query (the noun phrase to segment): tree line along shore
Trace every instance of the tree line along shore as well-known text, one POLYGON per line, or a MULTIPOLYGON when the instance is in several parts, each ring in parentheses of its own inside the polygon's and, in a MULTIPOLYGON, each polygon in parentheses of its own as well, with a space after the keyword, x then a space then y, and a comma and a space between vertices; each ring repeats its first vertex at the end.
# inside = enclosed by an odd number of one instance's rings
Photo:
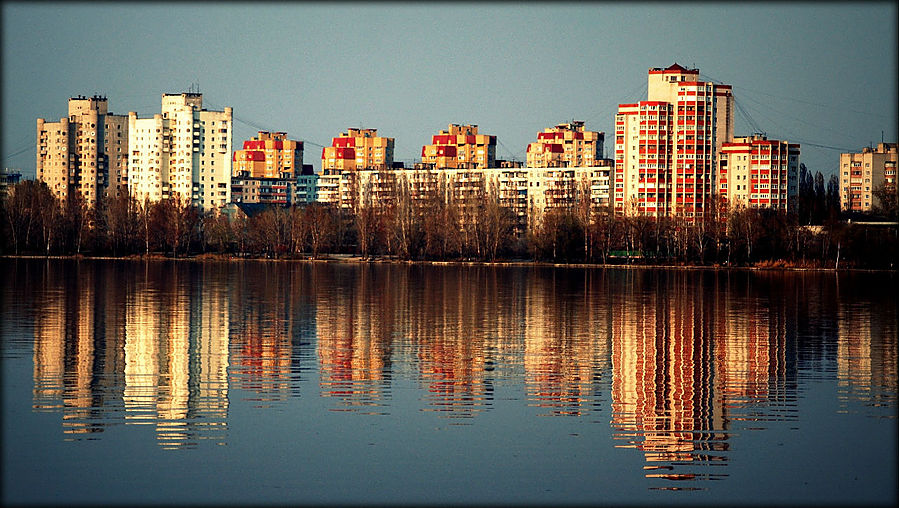
POLYGON ((473 207, 440 199, 399 199, 389 207, 345 209, 322 203, 291 207, 269 206, 251 214, 204 213, 176 198, 143 203, 126 196, 101 199, 95 207, 88 207, 77 197, 60 203, 43 182, 27 180, 11 186, 0 204, 0 254, 17 256, 154 257, 313 259, 336 258, 366 261, 503 262, 535 262, 560 264, 790 268, 855 268, 896 270, 899 253, 895 196, 882 201, 891 205, 870 215, 849 217, 840 212, 836 186, 829 182, 825 189, 822 176, 802 171, 797 211, 746 208, 716 209, 692 221, 677 217, 622 216, 588 202, 546 211, 540 221, 525 222, 488 194, 473 207))

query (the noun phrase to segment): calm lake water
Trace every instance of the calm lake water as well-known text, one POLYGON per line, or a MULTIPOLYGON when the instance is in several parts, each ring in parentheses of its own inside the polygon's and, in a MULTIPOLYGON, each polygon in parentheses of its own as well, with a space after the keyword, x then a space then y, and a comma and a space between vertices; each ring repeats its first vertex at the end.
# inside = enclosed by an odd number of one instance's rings
POLYGON ((337 263, 145 261, 1 259, 0 334, 2 341, 2 502, 7 503, 472 503, 896 504, 897 500, 897 275, 888 273, 827 273, 460 266, 361 265, 337 263))

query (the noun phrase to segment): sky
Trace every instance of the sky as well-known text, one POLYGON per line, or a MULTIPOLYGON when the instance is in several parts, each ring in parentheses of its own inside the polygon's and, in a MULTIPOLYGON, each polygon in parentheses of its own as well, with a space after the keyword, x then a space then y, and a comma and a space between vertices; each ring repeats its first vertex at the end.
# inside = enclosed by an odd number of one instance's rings
POLYGON ((701 78, 732 85, 736 100, 735 135, 765 132, 769 138, 801 143, 801 160, 809 169, 831 175, 838 168, 839 154, 897 138, 897 8, 895 2, 800 3, 558 3, 381 3, 32 3, 2 3, 2 165, 34 178, 37 117, 56 122, 67 114, 67 99, 77 95, 106 95, 111 113, 137 112, 141 118, 160 112, 161 94, 186 92, 198 83, 206 109, 234 108, 234 147, 263 130, 280 131, 305 142, 304 162, 320 169, 321 148, 350 127, 377 128, 380 135, 395 138, 395 159, 409 163, 420 157, 421 147, 450 123, 479 125, 480 133, 498 136, 497 158, 525 160, 527 146, 544 128, 573 120, 585 120, 587 129, 606 132, 605 157, 614 153, 613 123, 618 104, 646 100, 647 69, 678 64, 699 69, 701 78))

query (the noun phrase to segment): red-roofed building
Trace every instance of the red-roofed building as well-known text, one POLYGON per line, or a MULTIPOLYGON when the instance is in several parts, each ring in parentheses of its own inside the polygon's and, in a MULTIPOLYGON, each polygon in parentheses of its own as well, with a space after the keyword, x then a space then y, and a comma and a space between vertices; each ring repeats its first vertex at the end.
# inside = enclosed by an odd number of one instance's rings
POLYGON ((537 142, 530 143, 527 148, 527 166, 536 168, 563 167, 592 167, 598 165, 603 157, 604 132, 584 131, 584 121, 572 121, 571 123, 559 124, 551 128, 547 128, 537 136, 537 142))
POLYGON ((232 166, 233 176, 237 177, 262 178, 293 178, 302 171, 303 159, 303 141, 289 140, 285 132, 278 132, 272 133, 261 130, 256 138, 243 142, 243 150, 237 150, 233 153, 232 166))
POLYGON ((777 140, 769 140, 764 135, 757 134, 750 136, 736 137, 733 141, 724 143, 719 154, 717 184, 720 198, 731 207, 769 208, 785 210, 795 208, 798 191, 799 145, 777 140))
POLYGON ((382 170, 387 169, 392 169, 394 153, 394 138, 381 137, 377 135, 377 129, 364 129, 350 128, 338 137, 332 138, 332 145, 322 149, 322 166, 323 174, 330 174, 334 172, 370 169, 382 170))
POLYGON ((496 136, 478 134, 478 125, 464 125, 450 124, 448 129, 441 131, 436 135, 432 136, 432 144, 423 146, 421 154, 422 160, 422 166, 437 169, 481 169, 492 168, 496 166, 496 136))

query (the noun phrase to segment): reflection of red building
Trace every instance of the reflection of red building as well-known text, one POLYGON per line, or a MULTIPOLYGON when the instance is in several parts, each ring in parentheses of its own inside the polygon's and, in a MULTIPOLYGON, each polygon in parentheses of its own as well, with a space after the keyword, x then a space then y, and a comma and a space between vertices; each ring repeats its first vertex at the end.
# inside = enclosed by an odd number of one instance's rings
MULTIPOLYGON (((613 377, 612 394, 612 424, 617 430, 617 437, 628 440, 631 446, 643 451, 648 462, 709 462, 718 459, 708 451, 727 447, 716 442, 713 432, 723 428, 720 402, 713 397, 710 323, 712 310, 700 287, 688 282, 695 275, 674 274, 669 279, 658 281, 661 289, 651 293, 643 289, 638 293, 628 294, 614 308, 612 354, 613 377)), ((641 287, 644 274, 638 273, 636 287, 641 287)), ((680 478, 679 474, 671 473, 653 476, 680 478)))

